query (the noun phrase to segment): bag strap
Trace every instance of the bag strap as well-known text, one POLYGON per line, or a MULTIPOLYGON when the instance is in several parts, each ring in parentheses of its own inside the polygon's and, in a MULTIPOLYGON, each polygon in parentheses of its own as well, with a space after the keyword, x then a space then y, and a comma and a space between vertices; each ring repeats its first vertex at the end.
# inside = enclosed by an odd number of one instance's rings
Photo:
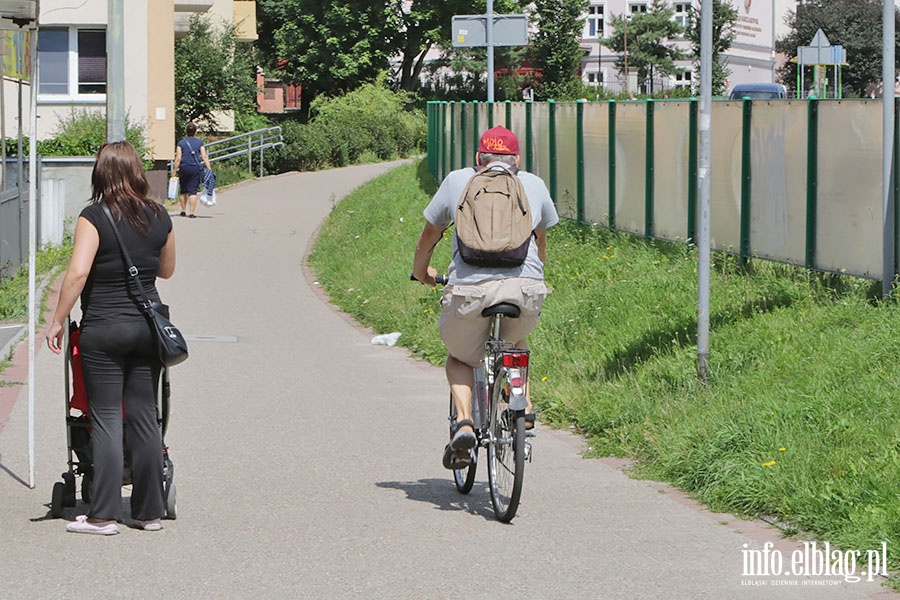
POLYGON ((145 311, 149 311, 152 305, 146 294, 143 285, 138 276, 139 272, 134 264, 126 247, 109 208, 106 204, 102 204, 102 209, 111 225, 116 238, 125 261, 126 271, 129 281, 133 281, 136 286, 142 302, 142 307, 145 311))
POLYGON ((195 162, 202 170, 203 168, 203 164, 201 164, 201 162, 198 158, 190 142, 185 139, 185 142, 190 150, 190 151, 192 155, 195 160, 195 162))

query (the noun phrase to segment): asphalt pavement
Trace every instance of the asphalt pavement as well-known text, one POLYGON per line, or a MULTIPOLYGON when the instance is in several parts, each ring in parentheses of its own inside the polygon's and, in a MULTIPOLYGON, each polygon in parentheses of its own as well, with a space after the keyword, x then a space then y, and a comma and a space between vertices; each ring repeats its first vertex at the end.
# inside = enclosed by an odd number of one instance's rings
MULTIPOLYGON (((765 576, 748 559, 787 569, 804 546, 763 523, 712 513, 666 485, 631 478, 621 461, 583 459, 581 438, 539 424, 518 515, 509 526, 493 518, 484 467, 470 495, 459 495, 440 461, 447 434, 447 391, 442 370, 412 359, 404 349, 371 344, 374 333, 358 326, 328 303, 303 263, 310 241, 335 200, 398 163, 276 176, 219 191, 216 208, 198 207, 200 219, 175 218, 178 264, 174 278, 160 283, 162 298, 172 306, 172 318, 190 338, 191 358, 171 371, 173 409, 167 439, 174 464, 179 516, 158 533, 132 529, 125 509, 120 535, 105 537, 65 533, 65 524, 85 509, 66 509, 63 520, 49 517, 50 490, 66 467, 63 360, 41 347, 36 355, 36 488, 28 489, 27 393, 22 385, 7 388, 17 399, 0 433, 0 598, 278 598, 490 598, 717 599, 748 598, 849 599, 897 597, 872 581, 813 574, 765 576)), ((22 343, 13 380, 22 382, 22 343)), ((398 259, 411 262, 413 249, 398 259)))

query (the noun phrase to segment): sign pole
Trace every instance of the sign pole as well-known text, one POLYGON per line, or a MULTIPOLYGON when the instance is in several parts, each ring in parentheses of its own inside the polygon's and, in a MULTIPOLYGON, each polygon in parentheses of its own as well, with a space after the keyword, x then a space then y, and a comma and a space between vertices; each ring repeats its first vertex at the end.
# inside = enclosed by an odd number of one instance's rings
POLYGON ((493 0, 487 0, 486 21, 486 35, 487 57, 487 101, 490 103, 494 102, 494 53, 493 30, 493 0))
POLYGON ((710 258, 711 220, 710 212, 711 174, 711 135, 712 75, 712 48, 713 2, 707 1, 701 4, 701 29, 700 94, 698 148, 699 160, 699 228, 697 244, 698 250, 698 346, 697 368, 699 381, 705 383, 708 378, 710 311, 710 258))
POLYGON ((895 237, 896 233, 894 223, 895 199, 893 195, 893 183, 894 110, 896 81, 894 40, 895 36, 894 1, 884 0, 883 5, 883 121, 883 280, 883 296, 891 296, 895 274, 895 237))

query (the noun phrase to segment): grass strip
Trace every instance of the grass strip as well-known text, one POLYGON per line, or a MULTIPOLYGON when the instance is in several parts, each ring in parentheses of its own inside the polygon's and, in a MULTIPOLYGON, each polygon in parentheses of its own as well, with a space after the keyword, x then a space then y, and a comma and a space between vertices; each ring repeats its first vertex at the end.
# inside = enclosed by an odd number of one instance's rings
MULTIPOLYGON (((565 222, 549 231, 547 281, 555 289, 545 304, 541 325, 528 340, 534 350, 531 373, 534 399, 544 421, 557 426, 574 425, 590 439, 594 454, 637 458, 636 474, 676 484, 716 511, 777 518, 803 532, 850 550, 880 549, 884 540, 892 551, 900 540, 900 386, 900 308, 896 302, 876 300, 878 286, 867 280, 816 273, 758 260, 743 268, 731 255, 714 254, 711 286, 710 382, 701 386, 696 377, 697 258, 693 248, 565 222)), ((333 303, 379 333, 401 331, 400 344, 437 365, 446 357, 436 330, 440 293, 409 281, 413 251, 423 223, 422 211, 436 188, 423 162, 399 168, 361 187, 333 208, 308 258, 333 303)), ((449 262, 450 245, 447 233, 432 262, 439 269, 449 262)), ((889 555, 889 570, 897 570, 899 555, 889 555)))

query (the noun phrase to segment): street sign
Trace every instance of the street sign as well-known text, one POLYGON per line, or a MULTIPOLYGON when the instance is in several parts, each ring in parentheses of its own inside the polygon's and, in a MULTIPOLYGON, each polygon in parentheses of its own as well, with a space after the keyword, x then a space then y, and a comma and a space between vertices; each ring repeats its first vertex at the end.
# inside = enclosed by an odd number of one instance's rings
MULTIPOLYGON (((457 15, 452 17, 452 46, 457 47, 483 47, 487 45, 487 15, 457 15)), ((528 24, 527 15, 521 14, 511 14, 507 15, 493 15, 493 46, 521 46, 528 45, 528 24)))

